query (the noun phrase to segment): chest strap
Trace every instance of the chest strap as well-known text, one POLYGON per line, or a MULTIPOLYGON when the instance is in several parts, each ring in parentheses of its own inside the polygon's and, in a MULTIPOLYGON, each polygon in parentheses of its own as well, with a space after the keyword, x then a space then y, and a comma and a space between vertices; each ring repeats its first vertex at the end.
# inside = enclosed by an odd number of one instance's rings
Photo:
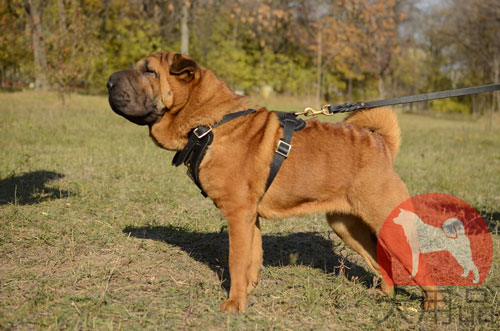
POLYGON ((201 185, 199 178, 199 167, 206 152, 207 147, 213 142, 213 136, 212 129, 239 117, 248 115, 257 111, 254 109, 250 109, 243 111, 234 113, 224 116, 223 120, 211 126, 202 125, 190 131, 188 135, 188 141, 183 150, 177 152, 174 156, 172 163, 176 167, 184 163, 187 168, 187 174, 189 177, 197 186, 201 190, 201 194, 205 197, 208 197, 201 185))
MULTIPOLYGON (((188 135, 188 141, 184 149, 176 153, 172 161, 172 165, 178 166, 184 163, 187 167, 187 173, 190 178, 197 186, 200 189, 203 196, 208 197, 203 189, 199 179, 199 168, 208 147, 213 141, 213 136, 212 129, 239 117, 248 115, 257 111, 253 109, 234 113, 225 116, 222 121, 210 126, 202 125, 192 130, 188 135)), ((293 113, 283 112, 275 112, 279 118, 280 124, 283 128, 283 137, 278 143, 270 168, 270 172, 266 184, 266 191, 274 180, 282 164, 290 152, 291 148, 291 141, 294 131, 304 128, 306 124, 302 119, 298 119, 293 113)))
POLYGON ((288 156, 292 147, 291 142, 294 131, 303 129, 306 125, 305 121, 296 117, 293 113, 285 112, 274 112, 277 114, 280 124, 283 128, 283 138, 280 139, 277 145, 273 159, 273 160, 270 166, 270 172, 266 184, 266 191, 267 191, 277 174, 281 166, 284 161, 288 156))

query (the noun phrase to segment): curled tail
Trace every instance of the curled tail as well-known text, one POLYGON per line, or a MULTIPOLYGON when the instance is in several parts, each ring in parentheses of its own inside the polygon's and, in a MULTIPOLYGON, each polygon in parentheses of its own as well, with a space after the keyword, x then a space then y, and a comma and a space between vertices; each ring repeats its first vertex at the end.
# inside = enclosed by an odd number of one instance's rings
POLYGON ((352 124, 362 128, 367 128, 375 131, 381 135, 386 143, 391 153, 394 160, 399 150, 401 140, 400 135, 400 130, 396 116, 388 107, 380 107, 382 108, 367 109, 354 112, 346 118, 344 122, 352 124))

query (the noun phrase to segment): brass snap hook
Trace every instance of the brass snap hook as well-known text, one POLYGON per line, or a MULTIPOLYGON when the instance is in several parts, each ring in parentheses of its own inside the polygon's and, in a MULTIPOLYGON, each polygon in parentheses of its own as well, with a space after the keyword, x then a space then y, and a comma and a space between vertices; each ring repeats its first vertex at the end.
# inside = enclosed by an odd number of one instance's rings
POLYGON ((308 107, 303 110, 305 111, 299 112, 295 112, 294 115, 299 116, 299 115, 310 116, 315 116, 322 115, 329 116, 333 116, 334 114, 329 112, 329 106, 331 105, 323 105, 320 110, 317 110, 311 107, 308 107))

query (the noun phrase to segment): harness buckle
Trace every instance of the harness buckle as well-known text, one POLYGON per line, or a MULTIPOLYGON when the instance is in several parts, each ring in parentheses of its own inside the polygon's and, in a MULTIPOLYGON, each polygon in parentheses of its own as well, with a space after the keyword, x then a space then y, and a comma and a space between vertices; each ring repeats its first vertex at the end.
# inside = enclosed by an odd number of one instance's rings
POLYGON ((208 126, 200 126, 196 128, 193 130, 193 134, 199 139, 203 138, 205 136, 212 131, 212 126, 208 125, 208 126), (201 128, 206 128, 208 127, 208 130, 204 132, 200 133, 198 133, 198 130, 201 128))
POLYGON ((281 155, 287 158, 292 147, 292 145, 282 140, 280 140, 275 151, 276 153, 281 155))

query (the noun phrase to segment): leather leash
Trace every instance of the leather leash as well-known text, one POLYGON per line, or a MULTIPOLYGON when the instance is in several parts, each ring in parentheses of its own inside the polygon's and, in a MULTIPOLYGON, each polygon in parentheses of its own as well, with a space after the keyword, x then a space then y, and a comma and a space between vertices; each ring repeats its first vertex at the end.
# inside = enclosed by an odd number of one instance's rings
POLYGON ((338 105, 324 105, 319 111, 312 108, 307 108, 302 112, 293 113, 297 116, 300 115, 308 116, 325 115, 329 116, 339 113, 351 112, 363 109, 367 109, 385 106, 419 102, 438 99, 484 93, 496 91, 500 90, 500 84, 489 84, 491 85, 486 85, 448 90, 436 92, 401 97, 365 102, 346 103, 338 105))

